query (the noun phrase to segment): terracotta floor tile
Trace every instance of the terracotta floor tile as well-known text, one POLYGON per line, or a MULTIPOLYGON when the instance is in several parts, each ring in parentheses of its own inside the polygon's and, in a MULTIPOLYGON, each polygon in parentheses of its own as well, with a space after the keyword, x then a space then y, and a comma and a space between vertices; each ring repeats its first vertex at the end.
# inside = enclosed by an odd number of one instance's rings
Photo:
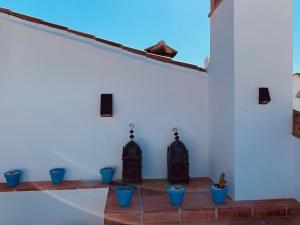
POLYGON ((203 178, 191 178, 191 181, 198 186, 199 189, 198 190, 202 192, 208 192, 210 191, 210 187, 213 183, 213 181, 209 178, 205 177, 203 178))
POLYGON ((218 211, 218 220, 235 220, 248 219, 252 217, 251 207, 246 207, 244 208, 240 207, 238 208, 219 208, 218 211))
POLYGON ((181 209, 186 210, 192 210, 206 208, 215 208, 216 206, 212 201, 209 193, 201 192, 203 193, 191 194, 186 194, 184 197, 183 204, 181 207, 181 209))
POLYGON ((108 188, 109 186, 102 183, 102 181, 98 180, 83 180, 85 181, 80 181, 80 184, 78 188, 81 189, 88 189, 103 188, 108 188))
POLYGON ((48 189, 50 185, 50 181, 40 181, 38 182, 23 182, 19 184, 16 188, 16 191, 43 191, 48 189))
POLYGON ((169 203, 169 198, 167 194, 162 194, 164 195, 144 195, 142 196, 142 200, 143 208, 144 212, 159 212, 164 211, 162 212, 173 211, 177 211, 177 208, 173 206, 169 203))
POLYGON ((168 184, 166 180, 144 180, 141 186, 142 194, 144 195, 151 194, 149 195, 162 194, 166 194, 167 190, 168 184))
POLYGON ((181 210, 181 221, 184 222, 190 222, 207 221, 214 221, 215 219, 215 209, 213 208, 206 208, 208 209, 202 208, 204 209, 192 210, 181 210))
POLYGON ((253 208, 253 216, 256 218, 271 217, 286 216, 287 214, 287 209, 284 207, 255 207, 257 208, 253 208))
MULTIPOLYGON (((164 223, 161 225, 180 225, 180 223, 178 222, 170 222, 172 223, 167 222, 169 223, 164 223)), ((146 223, 148 222, 144 223, 146 222, 142 223, 145 225, 157 225, 157 223, 146 223)))
POLYGON ((123 224, 136 225, 140 225, 141 223, 141 214, 139 213, 121 214, 117 214, 113 213, 115 214, 105 214, 104 219, 104 224, 109 225, 118 225, 123 224))
POLYGON ((296 204, 292 206, 288 206, 288 212, 287 212, 289 217, 290 216, 300 215, 300 203, 299 203, 297 204, 296 204))
POLYGON ((15 191, 15 188, 9 188, 6 183, 0 183, 0 192, 10 192, 15 191))
POLYGON ((262 219, 256 220, 256 225, 298 225, 298 223, 294 221, 292 220, 294 219, 288 218, 264 218, 262 219))
POLYGON ((264 207, 269 206, 273 207, 274 206, 285 206, 294 205, 298 203, 295 199, 274 199, 270 200, 263 200, 249 201, 247 201, 255 207, 263 206, 264 207))
POLYGON ((57 185, 50 183, 50 184, 48 189, 51 190, 66 190, 77 189, 80 185, 80 181, 64 181, 60 184, 57 184, 57 185))
POLYGON ((154 223, 158 224, 179 222, 179 216, 177 211, 145 211, 143 214, 143 219, 144 223, 154 223))

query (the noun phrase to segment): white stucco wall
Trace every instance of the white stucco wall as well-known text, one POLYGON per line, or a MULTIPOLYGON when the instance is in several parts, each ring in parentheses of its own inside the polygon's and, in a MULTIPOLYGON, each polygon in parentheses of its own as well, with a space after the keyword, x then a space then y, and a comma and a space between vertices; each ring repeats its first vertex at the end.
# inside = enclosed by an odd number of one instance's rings
POLYGON ((233 0, 227 0, 222 3, 222 7, 219 7, 215 12, 211 20, 211 57, 208 70, 209 76, 209 93, 210 115, 210 174, 214 181, 217 182, 219 178, 220 173, 225 172, 229 183, 230 196, 234 197, 234 176, 235 172, 234 149, 234 82, 234 32, 233 28, 234 18, 234 13, 233 0))
POLYGON ((0 147, 1 151, 0 164, 0 174, 9 169, 18 168, 25 170, 24 180, 49 180, 48 170, 57 166, 67 167, 68 171, 66 175, 66 179, 87 179, 98 178, 98 169, 104 166, 113 165, 118 167, 117 178, 121 176, 121 160, 122 148, 128 141, 129 122, 135 123, 136 139, 143 151, 143 178, 166 178, 166 155, 167 147, 173 140, 172 128, 177 126, 182 140, 189 149, 190 159, 190 176, 208 176, 208 137, 209 133, 208 108, 208 79, 206 73, 156 61, 64 32, 29 23, 4 15, 0 15, 0 66, 1 70, 0 81, 0 147), (101 118, 99 114, 100 100, 100 93, 112 93, 114 97, 114 118, 101 118))
POLYGON ((294 197, 294 166, 291 129, 292 117, 292 81, 291 77, 292 71, 292 25, 293 5, 292 0, 280 0, 276 1, 270 0, 229 0, 223 2, 211 17, 212 28, 211 39, 212 58, 209 68, 209 89, 210 97, 219 100, 210 101, 211 115, 223 117, 218 119, 218 124, 211 118, 211 151, 212 164, 211 169, 213 177, 217 176, 214 172, 222 169, 229 173, 231 188, 235 187, 234 199, 254 199, 285 198, 294 197), (258 105, 258 87, 269 87, 272 100, 268 105, 258 105))
POLYGON ((286 198, 294 196, 293 175, 293 164, 291 139, 292 115, 292 79, 291 75, 293 71, 293 1, 289 0, 246 0, 242 1, 236 0, 235 5, 235 119, 236 145, 236 199, 273 198, 286 198), (258 105, 258 87, 268 87, 272 100, 268 105, 258 105))
POLYGON ((18 225, 22 224, 39 225, 98 225, 104 225, 104 211, 107 193, 107 189, 92 189, 90 190, 79 190, 35 192, 36 191, 22 192, 5 192, 0 193, 0 208, 1 212, 0 221, 0 225, 18 225))
POLYGON ((300 98, 295 97, 300 90, 300 77, 298 75, 294 75, 293 78, 293 108, 298 111, 300 111, 300 98))
MULTIPOLYGON (((295 194, 296 198, 300 201, 300 180, 299 176, 300 172, 300 163, 299 165, 300 157, 300 139, 299 139, 295 137, 293 138, 294 154, 294 162, 295 168, 294 172, 295 172, 294 176, 295 188, 295 194)), ((293 90, 294 108, 295 110, 300 111, 300 99, 296 97, 296 95, 300 89, 300 77, 298 76, 293 76, 293 90)))

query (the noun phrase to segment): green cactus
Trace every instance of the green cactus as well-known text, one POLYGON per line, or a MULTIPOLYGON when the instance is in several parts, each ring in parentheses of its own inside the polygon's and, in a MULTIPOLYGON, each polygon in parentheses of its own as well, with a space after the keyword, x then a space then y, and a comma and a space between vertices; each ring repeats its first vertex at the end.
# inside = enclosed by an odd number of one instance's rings
POLYGON ((226 185, 227 181, 225 179, 225 173, 221 173, 219 181, 220 182, 214 185, 219 189, 224 189, 226 185))

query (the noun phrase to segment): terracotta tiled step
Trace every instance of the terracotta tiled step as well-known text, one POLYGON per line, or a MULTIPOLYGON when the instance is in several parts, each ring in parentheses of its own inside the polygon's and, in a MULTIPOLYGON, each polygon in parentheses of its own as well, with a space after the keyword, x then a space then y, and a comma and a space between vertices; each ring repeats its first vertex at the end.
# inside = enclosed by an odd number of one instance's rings
POLYGON ((104 188, 108 188, 108 186, 103 184, 101 181, 95 180, 92 180, 88 181, 64 181, 60 184, 56 185, 54 185, 49 181, 26 182, 21 182, 17 187, 13 188, 9 188, 6 184, 7 183, 0 183, 0 192, 22 191, 33 191, 54 190, 64 190, 81 189, 104 188))
POLYGON ((260 225, 269 224, 269 221, 275 222, 279 220, 279 224, 288 224, 296 218, 288 218, 288 216, 293 216, 300 215, 300 203, 293 199, 266 200, 260 201, 233 201, 229 197, 223 205, 216 205, 212 202, 209 188, 212 182, 209 178, 193 178, 187 186, 187 193, 184 199, 183 205, 179 208, 170 205, 166 191, 168 184, 165 180, 145 180, 142 185, 136 187, 135 195, 132 206, 128 208, 120 208, 117 203, 114 194, 113 187, 109 190, 105 212, 105 224, 139 224, 138 222, 145 224, 160 224, 164 225, 179 224, 219 225, 250 224, 260 225), (270 217, 273 219, 260 219, 263 217, 270 217))

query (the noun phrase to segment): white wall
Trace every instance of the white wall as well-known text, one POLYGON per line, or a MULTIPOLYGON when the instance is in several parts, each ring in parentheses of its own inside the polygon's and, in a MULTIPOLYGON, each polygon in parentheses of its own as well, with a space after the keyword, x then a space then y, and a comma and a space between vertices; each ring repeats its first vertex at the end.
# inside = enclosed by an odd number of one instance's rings
POLYGON ((178 66, 159 62, 118 49, 78 37, 68 33, 25 22, 5 15, 0 15, 0 121, 0 173, 13 168, 19 168, 25 171, 24 180, 49 180, 48 170, 56 166, 68 167, 67 179, 87 179, 98 178, 98 169, 109 164, 118 166, 117 178, 121 176, 121 161, 122 147, 128 142, 128 123, 133 122, 136 127, 136 141, 140 144, 143 151, 143 178, 166 178, 166 155, 167 147, 173 140, 172 128, 177 126, 182 140, 189 149, 190 159, 190 176, 208 176, 208 137, 209 133, 208 116, 208 85, 207 74, 178 66), (114 118, 101 118, 99 114, 100 93, 112 93, 114 97, 114 118))
POLYGON ((300 98, 295 97, 300 90, 300 77, 298 75, 294 75, 293 78, 293 109, 298 110, 296 111, 300 111, 300 98))
POLYGON ((209 69, 210 87, 209 93, 215 93, 217 101, 210 101, 213 116, 211 120, 213 124, 217 115, 221 116, 211 128, 213 134, 219 128, 219 133, 211 139, 212 159, 212 175, 216 176, 214 170, 220 168, 229 171, 229 180, 235 188, 234 199, 241 199, 289 198, 294 196, 293 170, 294 171, 291 130, 292 114, 292 55, 292 0, 229 0, 222 3, 212 16, 211 20, 212 26, 212 57, 209 69), (258 105, 258 87, 268 87, 273 101, 267 105, 258 105), (214 58, 219 58, 218 62, 214 62, 214 58), (217 142, 214 148, 212 142, 217 142), (214 49, 219 47, 219 51, 214 49), (234 169, 234 174, 230 171, 234 169))
MULTIPOLYGON (((300 180, 299 176, 300 172, 300 163, 299 165, 300 157, 300 141, 298 138, 294 137, 293 139, 294 153, 294 158, 295 172, 294 176, 295 188, 295 195, 298 200, 300 200, 300 180)), ((298 76, 293 76, 293 86, 294 86, 293 90, 294 108, 295 110, 300 111, 300 99, 295 97, 298 92, 300 89, 300 77, 298 76)))
POLYGON ((234 72, 234 34, 233 30, 234 14, 233 8, 234 0, 229 0, 227 1, 223 1, 222 6, 216 10, 211 21, 211 57, 208 70, 209 76, 209 92, 210 114, 210 174, 214 181, 217 182, 219 178, 220 173, 225 172, 229 183, 230 196, 234 197, 234 175, 235 171, 234 164, 234 103, 234 84, 233 80, 234 72))
POLYGON ((0 193, 0 209, 1 213, 0 222, 1 225, 19 225, 23 224, 38 225, 104 225, 104 210, 106 201, 107 191, 109 189, 92 189, 90 190, 79 190, 34 192, 4 192, 0 193))
POLYGON ((235 101, 236 163, 236 199, 281 198, 293 197, 293 166, 291 141, 292 105, 292 94, 293 48, 292 44, 293 4, 293 0, 242 0, 235 0, 235 101), (258 105, 258 87, 269 87, 272 100, 268 105, 258 105))

